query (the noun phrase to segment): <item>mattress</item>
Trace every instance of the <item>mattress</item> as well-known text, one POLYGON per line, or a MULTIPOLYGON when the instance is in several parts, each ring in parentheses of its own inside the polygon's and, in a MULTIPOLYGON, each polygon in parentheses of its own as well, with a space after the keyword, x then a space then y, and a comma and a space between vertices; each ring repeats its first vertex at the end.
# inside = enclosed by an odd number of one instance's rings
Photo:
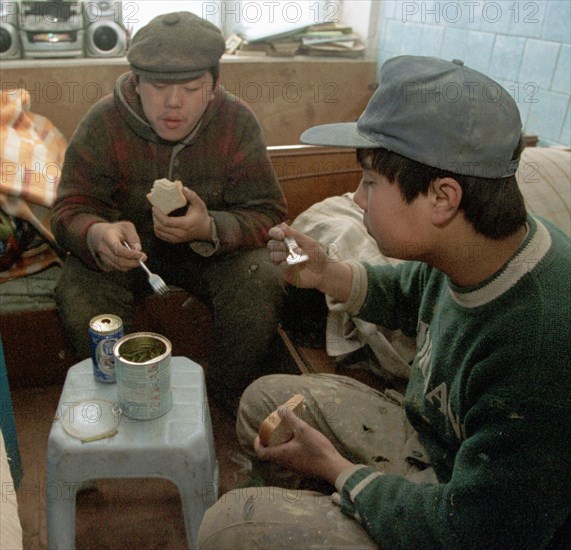
POLYGON ((0 313, 9 312, 28 311, 55 308, 54 290, 61 268, 58 264, 34 274, 10 280, 0 284, 0 313))

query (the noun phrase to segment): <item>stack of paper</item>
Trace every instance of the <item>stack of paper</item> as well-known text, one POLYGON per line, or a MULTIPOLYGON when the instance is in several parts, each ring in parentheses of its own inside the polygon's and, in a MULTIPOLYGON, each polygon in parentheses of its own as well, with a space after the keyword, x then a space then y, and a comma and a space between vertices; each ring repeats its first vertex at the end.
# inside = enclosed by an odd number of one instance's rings
POLYGON ((351 27, 336 23, 324 23, 314 25, 288 33, 281 32, 274 35, 256 36, 238 33, 231 36, 227 39, 226 53, 242 56, 268 56, 291 57, 295 55, 359 57, 365 53, 365 47, 360 38, 351 27))
POLYGON ((324 23, 324 24, 312 26, 302 34, 302 53, 309 55, 330 56, 357 57, 361 56, 364 52, 365 48, 361 41, 359 36, 355 33, 351 27, 341 25, 337 23, 324 23))

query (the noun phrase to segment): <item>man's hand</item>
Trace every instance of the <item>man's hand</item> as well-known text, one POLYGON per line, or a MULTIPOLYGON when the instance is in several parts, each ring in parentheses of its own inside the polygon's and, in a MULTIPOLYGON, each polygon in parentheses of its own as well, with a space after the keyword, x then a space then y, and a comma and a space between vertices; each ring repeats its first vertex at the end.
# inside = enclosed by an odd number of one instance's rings
POLYGON ((123 221, 114 223, 99 222, 92 225, 88 231, 88 241, 93 252, 94 251, 100 264, 110 270, 128 271, 138 266, 138 260, 146 261, 147 257, 140 249, 141 248, 140 239, 134 225, 130 222, 123 221), (126 240, 133 250, 127 249, 123 244, 126 240))
POLYGON ((158 238, 167 242, 176 244, 194 241, 210 241, 212 232, 212 220, 208 212, 206 205, 198 195, 190 189, 183 187, 183 193, 187 199, 189 204, 185 216, 168 216, 155 207, 152 208, 154 232, 158 238))
POLYGON ((325 436, 302 420, 286 407, 281 406, 277 409, 282 421, 289 423, 293 431, 293 438, 286 443, 273 447, 263 447, 257 435, 254 444, 254 448, 258 457, 262 460, 270 460, 288 468, 309 476, 321 478, 333 484, 340 472, 353 464, 342 456, 325 436))

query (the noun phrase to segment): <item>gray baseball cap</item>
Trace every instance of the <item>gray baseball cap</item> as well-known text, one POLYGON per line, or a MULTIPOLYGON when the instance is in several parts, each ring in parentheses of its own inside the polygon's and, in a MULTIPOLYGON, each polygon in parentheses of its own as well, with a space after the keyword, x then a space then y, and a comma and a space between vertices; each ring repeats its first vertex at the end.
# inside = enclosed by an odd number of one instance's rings
POLYGON ((134 73, 152 80, 168 80, 183 81, 200 77, 211 67, 216 66, 225 50, 225 41, 221 32, 215 25, 189 12, 182 11, 164 14, 154 18, 134 35, 127 53, 127 58, 134 73))
POLYGON ((516 172, 519 160, 511 160, 522 133, 521 119, 516 103, 510 94, 496 82, 483 74, 467 67, 460 60, 446 61, 438 58, 419 56, 399 56, 387 60, 381 68, 379 85, 357 122, 320 125, 306 130, 300 137, 301 143, 356 148, 384 148, 421 163, 458 174, 489 178, 508 177, 516 172))

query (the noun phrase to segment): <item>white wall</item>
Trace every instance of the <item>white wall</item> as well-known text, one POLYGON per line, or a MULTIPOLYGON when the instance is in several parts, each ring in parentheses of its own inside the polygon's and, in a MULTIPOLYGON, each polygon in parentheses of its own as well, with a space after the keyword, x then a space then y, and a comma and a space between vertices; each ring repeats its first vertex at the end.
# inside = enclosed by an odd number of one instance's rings
POLYGON ((219 26, 221 11, 218 0, 203 1, 199 0, 123 0, 123 16, 124 22, 130 29, 133 34, 140 28, 148 23, 152 18, 163 13, 178 11, 189 11, 198 15, 219 26))

